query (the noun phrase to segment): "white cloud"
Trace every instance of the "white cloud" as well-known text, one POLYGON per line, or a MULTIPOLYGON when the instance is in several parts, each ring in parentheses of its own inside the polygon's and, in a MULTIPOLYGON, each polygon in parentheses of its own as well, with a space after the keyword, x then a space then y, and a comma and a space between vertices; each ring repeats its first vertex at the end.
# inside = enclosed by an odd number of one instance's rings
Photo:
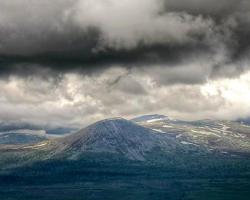
POLYGON ((73 8, 68 10, 67 16, 75 20, 76 23, 81 27, 85 28, 89 26, 99 27, 103 34, 102 40, 100 41, 101 45, 116 48, 123 48, 128 49, 137 47, 141 43, 148 45, 169 43, 178 44, 197 42, 193 41, 192 34, 196 34, 205 35, 211 31, 214 25, 212 19, 204 19, 202 16, 194 17, 185 13, 178 13, 172 12, 159 14, 163 11, 164 5, 162 0, 128 0, 124 1, 108 0, 78 0, 78 2, 73 8))
MULTIPOLYGON (((201 43, 200 38, 218 38, 218 33, 214 21, 210 18, 205 18, 200 15, 196 16, 188 14, 188 12, 180 12, 168 11, 167 13, 164 6, 165 0, 93 0, 56 0, 52 1, 48 0, 44 0, 40 2, 33 0, 30 1, 26 0, 21 1, 15 0, 9 1, 3 0, 0 3, 0 53, 9 54, 31 55, 45 52, 49 53, 58 49, 56 48, 75 48, 69 45, 76 40, 82 40, 85 31, 90 27, 95 27, 102 32, 99 41, 99 46, 93 48, 101 49, 107 47, 117 49, 133 49, 142 43, 145 45, 169 44, 170 45, 201 43)), ((86 47, 82 43, 82 47, 86 47)))
POLYGON ((156 82, 153 76, 132 70, 129 72, 119 67, 113 67, 97 75, 66 74, 57 82, 40 79, 35 77, 27 79, 18 77, 13 77, 9 79, 1 80, 0 89, 0 121, 17 122, 26 122, 40 125, 61 126, 72 126, 81 127, 98 120, 105 118, 119 116, 127 118, 142 114, 153 113, 160 113, 183 119, 187 119, 191 120, 205 118, 228 119, 235 119, 239 117, 245 117, 250 115, 250 72, 247 72, 238 78, 212 80, 199 84, 160 84, 156 82), (134 84, 136 88, 131 88, 134 84), (142 95, 139 94, 141 89, 142 95))

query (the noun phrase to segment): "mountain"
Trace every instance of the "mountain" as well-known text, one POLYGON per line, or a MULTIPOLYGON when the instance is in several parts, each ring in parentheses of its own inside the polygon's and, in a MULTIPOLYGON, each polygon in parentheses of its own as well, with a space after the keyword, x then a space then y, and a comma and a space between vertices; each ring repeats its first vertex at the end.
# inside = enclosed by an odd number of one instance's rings
POLYGON ((249 126, 250 124, 250 118, 242 118, 235 121, 249 126))
POLYGON ((45 128, 46 133, 49 135, 55 136, 58 135, 56 136, 61 136, 76 132, 78 129, 74 128, 64 127, 60 127, 56 128, 45 128))
MULTIPOLYGON (((12 151, 17 151, 14 155, 21 154, 17 152, 26 152, 25 155, 33 155, 28 157, 43 159, 61 159, 78 160, 87 155, 94 154, 96 155, 107 154, 137 161, 145 161, 150 162, 154 160, 160 161, 175 160, 179 159, 179 162, 183 162, 182 158, 194 157, 196 156, 201 157, 214 155, 223 156, 250 156, 250 127, 237 122, 206 120, 202 120, 190 122, 174 120, 162 115, 147 115, 131 120, 127 120, 120 118, 108 119, 97 122, 75 133, 63 137, 50 139, 37 143, 31 143, 27 145, 7 147, 12 149, 12 151), (39 150, 39 158, 35 155, 39 150)), ((3 147, 2 149, 8 157, 10 151, 3 147)), ((19 144, 23 144, 19 139, 19 144)))
POLYGON ((32 134, 28 133, 21 133, 9 132, 7 133, 1 133, 0 136, 0 145, 15 145, 34 144, 43 141, 48 139, 45 136, 32 134))
POLYGON ((250 148, 249 143, 250 127, 236 122, 208 120, 189 122, 168 119, 154 116, 136 122, 118 118, 99 121, 73 134, 59 138, 52 138, 35 144, 15 145, 0 145, 0 194, 1 200, 14 199, 37 199, 41 200, 58 199, 82 199, 96 200, 103 199, 170 199, 174 200, 187 199, 237 199, 248 200, 250 195, 249 189, 250 185, 250 148))
POLYGON ((202 120, 187 122, 189 121, 171 120, 155 120, 151 121, 143 121, 137 122, 141 125, 145 127, 164 134, 164 133, 170 136, 175 139, 175 141, 187 146, 201 146, 207 149, 207 151, 214 152, 219 152, 223 154, 240 155, 250 155, 250 126, 239 122, 218 120, 202 120))
POLYGON ((0 134, 5 132, 14 133, 18 132, 21 133, 26 133, 26 129, 29 132, 46 132, 46 134, 51 135, 58 135, 58 136, 72 133, 80 129, 78 129, 70 127, 66 127, 62 126, 56 127, 44 126, 34 125, 27 123, 6 123, 0 122, 0 134))
POLYGON ((76 133, 66 137, 58 140, 54 146, 56 152, 60 152, 62 155, 67 153, 73 158, 77 158, 83 153, 89 152, 102 153, 111 153, 121 155, 133 160, 145 160, 145 156, 150 152, 156 149, 164 151, 171 149, 176 149, 179 145, 172 138, 167 135, 160 134, 160 133, 150 129, 146 128, 135 123, 134 122, 119 118, 109 119, 97 122, 83 129, 76 133))

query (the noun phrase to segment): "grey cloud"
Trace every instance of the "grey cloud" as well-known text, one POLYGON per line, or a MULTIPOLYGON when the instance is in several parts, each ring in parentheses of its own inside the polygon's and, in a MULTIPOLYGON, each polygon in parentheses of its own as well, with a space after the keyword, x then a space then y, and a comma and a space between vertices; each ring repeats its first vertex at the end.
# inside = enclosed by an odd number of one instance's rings
POLYGON ((65 124, 69 126, 81 126, 106 117, 122 116, 130 118, 136 115, 147 113, 160 113, 172 115, 178 118, 193 119, 209 117, 231 119, 235 117, 250 116, 248 95, 240 96, 242 87, 249 91, 247 79, 249 68, 250 42, 250 3, 246 0, 97 0, 11 0, 0 0, 0 121, 8 121, 38 124, 50 123, 54 126, 65 124))
POLYGON ((149 76, 149 73, 140 73, 132 70, 128 75, 127 71, 120 67, 114 67, 106 70, 98 76, 75 74, 64 74, 60 80, 45 81, 36 77, 30 80, 22 77, 14 76, 10 79, 6 80, 1 80, 0 87, 0 122, 32 124, 41 127, 51 127, 66 126, 79 128, 93 122, 104 118, 121 116, 127 118, 146 113, 161 113, 178 118, 191 120, 204 118, 233 119, 240 117, 248 116, 250 108, 249 103, 249 96, 247 92, 242 92, 250 90, 249 85, 249 72, 239 79, 231 79, 215 80, 200 84, 165 84, 155 83, 155 76, 149 76), (128 80, 135 83, 135 89, 130 85, 126 85, 128 80), (114 85, 110 85, 110 80, 117 80, 114 85), (109 87, 113 87, 112 91, 109 87), (126 80, 124 83, 122 79, 126 80))
POLYGON ((42 68, 53 74, 50 70, 62 73, 81 70, 86 73, 116 65, 122 65, 126 67, 149 65, 150 69, 155 64, 176 65, 194 54, 205 54, 212 59, 217 59, 215 56, 223 54, 224 58, 213 65, 214 70, 229 63, 233 63, 248 51, 249 16, 248 12, 250 7, 247 1, 224 0, 220 1, 196 0, 164 0, 137 0, 119 1, 109 0, 105 1, 97 0, 60 0, 39 2, 34 0, 30 1, 25 0, 21 2, 17 0, 10 1, 2 0, 0 6, 0 73, 17 74, 25 76, 29 74, 40 74, 38 68, 42 68))
POLYGON ((125 76, 118 77, 109 87, 109 89, 111 92, 115 90, 116 90, 127 93, 127 94, 140 95, 145 95, 146 93, 145 89, 143 87, 143 83, 141 83, 136 80, 129 75, 125 75, 125 76))
POLYGON ((143 88, 142 84, 135 80, 130 77, 126 77, 126 78, 121 79, 118 83, 116 87, 116 89, 123 91, 127 93, 130 93, 136 95, 145 95, 146 93, 145 89, 143 88))
POLYGON ((184 11, 188 12, 192 14, 198 14, 222 16, 229 15, 233 12, 239 10, 243 7, 246 2, 245 0, 219 0, 221 1, 213 0, 208 0, 210 1, 204 0, 164 0, 165 4, 165 8, 166 10, 179 11, 184 11))

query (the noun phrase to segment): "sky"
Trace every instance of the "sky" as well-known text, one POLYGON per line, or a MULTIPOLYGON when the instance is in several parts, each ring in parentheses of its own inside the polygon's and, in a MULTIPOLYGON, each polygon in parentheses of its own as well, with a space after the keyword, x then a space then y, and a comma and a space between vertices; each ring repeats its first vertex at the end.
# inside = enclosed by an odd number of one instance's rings
POLYGON ((244 0, 103 0, 0 0, 0 123, 22 123, 42 126, 59 127, 82 127, 95 121, 106 118, 117 117, 132 118, 139 115, 157 113, 184 120, 213 119, 231 120, 250 117, 250 38, 250 1, 244 0))

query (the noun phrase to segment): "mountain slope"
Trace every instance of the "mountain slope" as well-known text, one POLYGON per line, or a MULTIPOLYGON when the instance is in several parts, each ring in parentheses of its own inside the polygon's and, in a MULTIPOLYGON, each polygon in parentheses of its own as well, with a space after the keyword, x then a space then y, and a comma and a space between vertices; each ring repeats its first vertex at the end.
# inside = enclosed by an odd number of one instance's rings
MULTIPOLYGON (((207 121, 188 122, 174 121, 152 121, 138 124, 122 119, 108 119, 93 124, 72 135, 61 138, 56 138, 32 145, 13 145, 9 147, 0 145, 0 193, 1 199, 68 199, 112 199, 199 199, 203 198, 208 199, 249 199, 249 181, 250 157, 243 157, 212 153, 205 151, 201 155, 203 147, 215 148, 213 143, 205 143, 212 135, 212 141, 216 141, 214 133, 221 127, 217 122, 207 121), (211 134, 203 134, 210 129, 211 134), (157 129, 162 131, 152 130, 157 129)), ((246 127, 235 133, 237 126, 228 124, 220 135, 232 135, 236 137, 243 133, 247 134, 250 128, 246 127)))
POLYGON ((35 135, 27 133, 1 133, 0 136, 0 145, 15 145, 28 144, 32 144, 37 143, 48 139, 44 136, 35 135))
POLYGON ((151 129, 170 136, 180 143, 187 146, 199 145, 205 148, 211 152, 219 152, 223 154, 232 154, 234 155, 239 154, 243 154, 250 155, 250 126, 241 123, 230 121, 204 120, 192 121, 192 122, 173 120, 149 121, 145 120, 138 123, 138 124, 151 129))
POLYGON ((147 128, 143 127, 132 122, 124 119, 109 119, 107 120, 100 121, 76 133, 66 137, 58 140, 55 146, 57 152, 63 153, 67 152, 73 157, 71 158, 77 157, 84 152, 105 152, 119 154, 133 160, 144 160, 146 154, 152 151, 157 148, 164 151, 172 149, 176 149, 178 145, 172 138, 147 128))
POLYGON ((204 120, 192 122, 188 122, 168 119, 168 120, 156 120, 164 117, 154 117, 153 121, 147 119, 139 123, 119 118, 102 120, 91 125, 83 129, 76 133, 60 138, 51 138, 40 143, 25 145, 0 145, 0 166, 20 166, 26 163, 48 160, 73 160, 78 161, 82 159, 87 159, 89 156, 97 160, 107 157, 107 161, 112 158, 127 159, 131 161, 146 161, 149 163, 166 163, 172 166, 178 165, 181 166, 186 166, 187 162, 197 162, 198 158, 202 164, 208 157, 213 164, 219 158, 229 158, 237 156, 247 158, 250 154, 250 127, 243 126, 239 123, 204 120))

